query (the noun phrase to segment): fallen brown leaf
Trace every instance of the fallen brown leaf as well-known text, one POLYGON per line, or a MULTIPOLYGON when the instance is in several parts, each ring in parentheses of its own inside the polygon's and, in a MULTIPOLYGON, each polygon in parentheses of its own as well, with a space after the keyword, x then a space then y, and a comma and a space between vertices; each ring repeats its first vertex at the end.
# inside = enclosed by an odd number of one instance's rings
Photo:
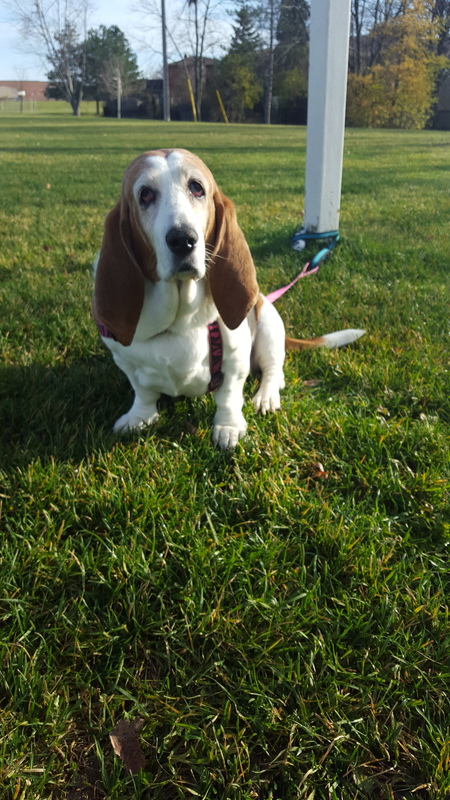
POLYGON ((119 720, 115 727, 109 734, 112 746, 114 751, 122 760, 127 771, 133 774, 137 774, 145 765, 145 759, 140 748, 139 736, 145 721, 136 717, 133 721, 119 720))
POLYGON ((310 379, 308 380, 304 380, 302 384, 305 387, 312 388, 322 383, 322 379, 310 379))
POLYGON ((317 462, 312 464, 312 477, 318 479, 326 479, 329 477, 329 473, 325 470, 321 462, 317 462))

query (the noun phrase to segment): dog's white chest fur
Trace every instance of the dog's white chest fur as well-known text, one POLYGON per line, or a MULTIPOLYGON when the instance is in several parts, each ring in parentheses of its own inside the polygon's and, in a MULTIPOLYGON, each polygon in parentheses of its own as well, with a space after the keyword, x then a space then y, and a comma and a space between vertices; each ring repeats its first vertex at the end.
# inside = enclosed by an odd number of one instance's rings
POLYGON ((175 397, 182 395, 190 397, 202 395, 207 391, 210 380, 210 345, 207 324, 217 318, 217 310, 211 298, 206 298, 204 281, 185 280, 171 283, 160 281, 154 285, 147 281, 143 308, 132 344, 126 348, 112 339, 103 339, 112 352, 117 365, 131 378, 129 371, 133 372, 132 384, 137 383, 139 387, 175 397))
POLYGON ((185 336, 168 332, 160 334, 145 342, 133 342, 124 360, 123 353, 114 351, 122 349, 115 342, 107 343, 112 351, 117 365, 128 374, 129 369, 133 371, 133 383, 143 389, 151 389, 159 394, 165 394, 175 397, 184 395, 189 397, 198 396, 206 392, 210 378, 209 365, 209 351, 208 332, 206 327, 204 330, 192 330, 185 336))

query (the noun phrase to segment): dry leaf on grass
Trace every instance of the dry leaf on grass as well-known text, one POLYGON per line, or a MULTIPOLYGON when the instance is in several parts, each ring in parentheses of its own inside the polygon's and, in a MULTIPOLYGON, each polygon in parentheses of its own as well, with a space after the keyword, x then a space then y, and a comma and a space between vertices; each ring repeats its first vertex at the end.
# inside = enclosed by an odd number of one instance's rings
POLYGON ((324 468, 322 462, 317 462, 312 465, 312 477, 316 479, 322 479, 326 480, 329 476, 329 474, 324 468))
POLYGON ((321 384, 323 380, 319 379, 310 379, 308 380, 304 380, 301 384, 306 388, 313 388, 321 384))
POLYGON ((145 759, 140 749, 139 736, 141 730, 144 724, 144 720, 137 718, 131 721, 119 720, 115 727, 109 734, 114 751, 122 760, 127 771, 133 774, 137 774, 145 765, 145 759))

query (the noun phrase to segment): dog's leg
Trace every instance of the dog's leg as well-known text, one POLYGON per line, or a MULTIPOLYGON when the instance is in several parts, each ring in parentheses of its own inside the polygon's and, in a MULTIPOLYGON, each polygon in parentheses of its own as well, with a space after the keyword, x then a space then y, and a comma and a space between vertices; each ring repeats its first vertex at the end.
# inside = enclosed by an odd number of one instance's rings
POLYGON ((263 414, 269 411, 277 411, 280 407, 280 390, 284 388, 284 381, 283 368, 285 353, 285 331, 283 321, 272 304, 265 300, 261 308, 252 350, 252 369, 261 370, 261 379, 259 388, 252 400, 255 409, 263 414))
POLYGON ((243 388, 248 372, 243 376, 236 376, 233 381, 224 381, 224 383, 215 393, 215 397, 217 408, 213 423, 213 430, 212 437, 213 443, 219 446, 223 450, 230 449, 234 449, 240 439, 244 437, 247 429, 247 423, 242 413, 243 399, 243 388))
POLYGON ((147 392, 145 397, 142 397, 142 393, 136 395, 132 406, 129 411, 120 417, 115 423, 113 427, 114 433, 123 433, 128 430, 139 429, 155 422, 158 418, 157 402, 160 394, 147 392))
POLYGON ((246 322, 233 332, 222 329, 224 352, 222 369, 224 374, 223 382, 219 389, 214 393, 217 409, 214 417, 212 439, 214 443, 224 450, 229 449, 234 449, 240 439, 244 437, 247 429, 247 424, 242 412, 243 402, 243 391, 245 382, 250 370, 251 335, 249 327, 246 322))
POLYGON ((117 365, 126 375, 135 393, 134 401, 129 411, 120 417, 115 423, 113 429, 114 433, 123 433, 128 430, 139 429, 156 421, 158 417, 157 402, 161 394, 150 387, 144 386, 139 382, 137 372, 127 361, 121 359, 114 354, 114 359, 117 365))

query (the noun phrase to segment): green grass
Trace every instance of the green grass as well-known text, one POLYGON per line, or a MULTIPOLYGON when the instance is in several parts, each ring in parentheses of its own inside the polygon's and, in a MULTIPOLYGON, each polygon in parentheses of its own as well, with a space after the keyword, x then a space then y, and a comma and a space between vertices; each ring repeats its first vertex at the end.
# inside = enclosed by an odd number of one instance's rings
POLYGON ((213 398, 164 404, 160 421, 149 432, 115 441, 110 426, 131 400, 129 389, 99 340, 89 314, 92 260, 100 242, 104 215, 116 201, 124 166, 142 150, 163 146, 187 146, 204 158, 235 205, 257 263, 261 290, 273 289, 297 273, 305 258, 289 248, 289 235, 300 227, 304 185, 305 129, 134 122, 72 117, 59 108, 33 115, 0 115, 1 176, 0 253, 1 302, 0 571, 0 780, 2 800, 185 799, 279 800, 448 799, 450 795, 449 461, 449 218, 450 140, 448 132, 348 131, 346 138, 341 219, 342 241, 318 276, 304 281, 277 304, 290 334, 309 336, 348 326, 367 328, 367 336, 346 350, 289 355, 281 413, 258 419, 246 402, 249 435, 233 454, 217 452, 210 444, 213 398), (128 776, 110 746, 108 733, 120 718, 144 717, 142 745, 148 766, 136 777, 128 776))

